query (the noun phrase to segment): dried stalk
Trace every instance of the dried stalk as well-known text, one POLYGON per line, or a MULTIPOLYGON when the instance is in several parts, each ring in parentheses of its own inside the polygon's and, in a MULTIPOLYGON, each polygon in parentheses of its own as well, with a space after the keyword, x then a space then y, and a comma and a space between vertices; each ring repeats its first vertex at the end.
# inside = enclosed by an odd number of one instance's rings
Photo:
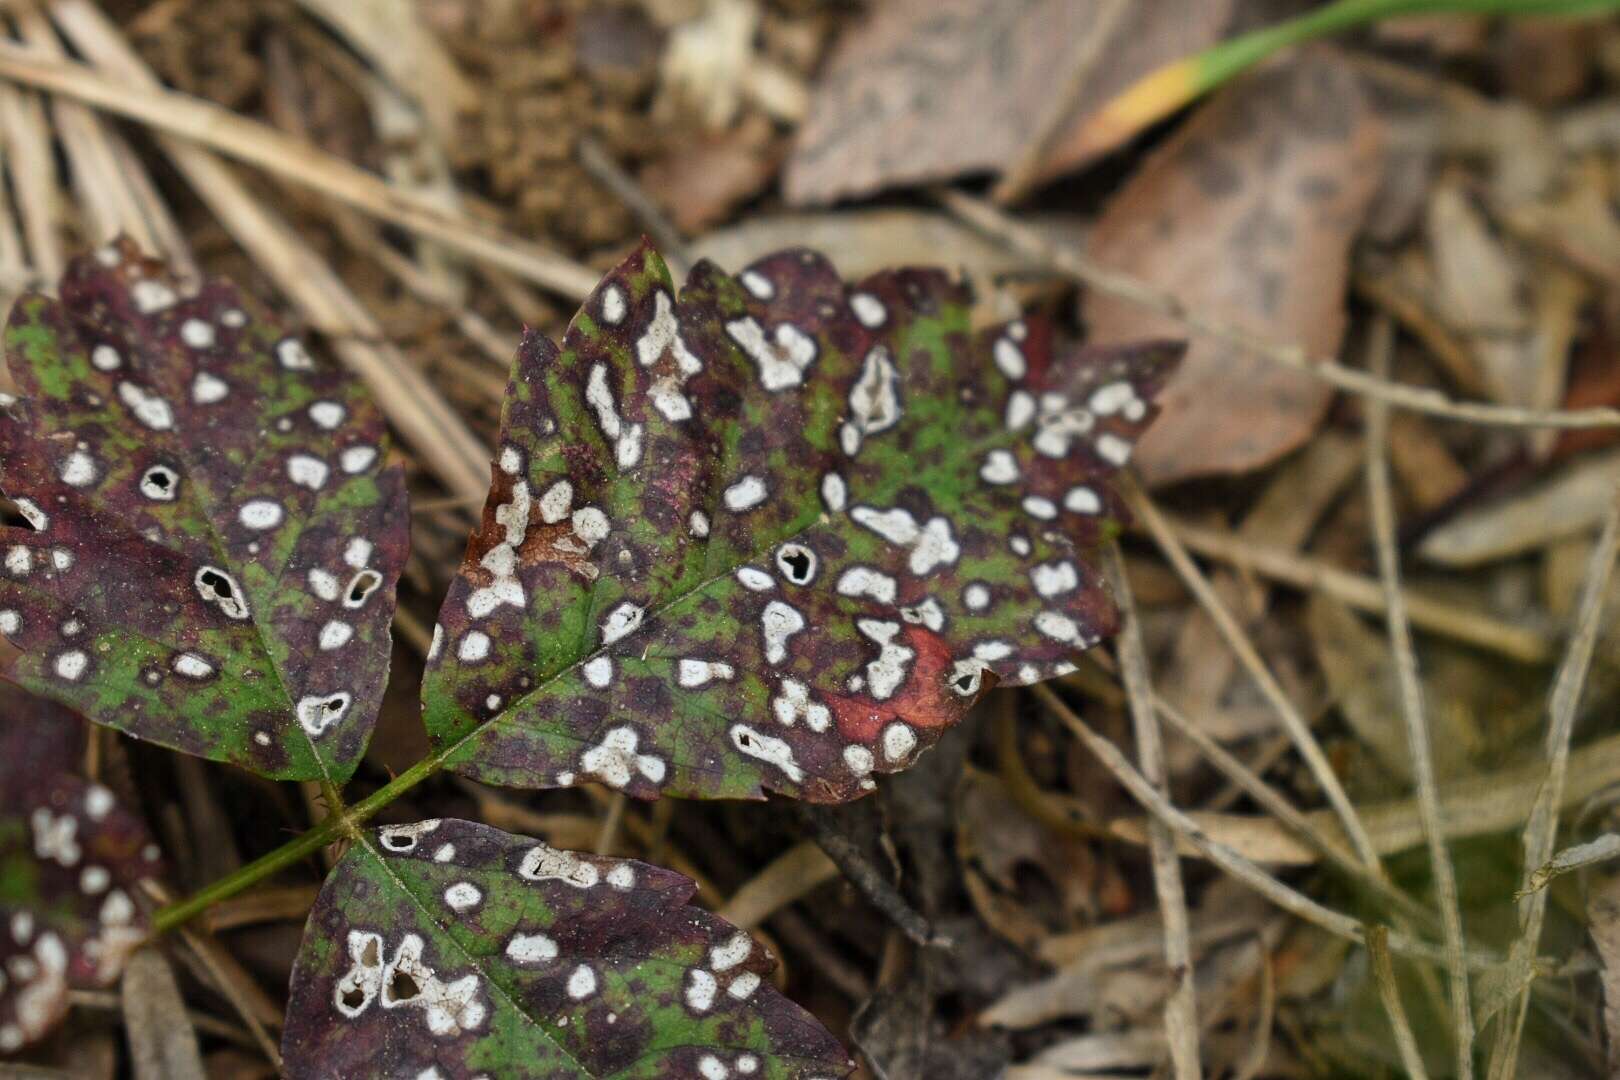
POLYGON ((1150 498, 1133 482, 1127 482, 1126 493, 1132 508, 1181 578, 1207 612, 1229 646, 1276 712, 1328 799, 1361 859, 1375 876, 1383 876, 1378 854, 1345 790, 1302 714, 1289 698, 1265 664, 1254 644, 1214 591, 1205 576, 1188 555, 1150 498))
POLYGON ((1394 383, 1343 366, 1330 357, 1310 357, 1302 348, 1265 341, 1231 324, 1187 309, 1178 298, 1132 276, 1103 267, 1070 246, 1054 244, 1040 232, 1017 221, 986 202, 949 189, 936 189, 935 196, 944 207, 967 223, 1006 243, 1008 247, 1096 290, 1176 321, 1192 333, 1206 336, 1325 381, 1338 388, 1404 408, 1454 420, 1506 427, 1557 428, 1620 427, 1620 411, 1606 408, 1549 411, 1474 402, 1458 402, 1435 390, 1394 383))
MULTIPOLYGON (((1366 403, 1366 469, 1371 516, 1380 573, 1384 585, 1391 650, 1393 654, 1419 806, 1439 903, 1450 976, 1458 1073, 1465 1080, 1473 1076, 1474 1026, 1455 873, 1445 839, 1430 739, 1416 657, 1401 584, 1393 497, 1386 453, 1389 433, 1389 408, 1385 402, 1369 399, 1366 403)), ((1369 369, 1380 378, 1388 376, 1393 348, 1393 328, 1388 316, 1380 314, 1373 323, 1369 348, 1369 369)))
POLYGON ((433 199, 390 185, 374 175, 298 139, 212 103, 163 88, 154 81, 107 78, 82 65, 41 56, 35 51, 0 43, 0 78, 77 100, 259 168, 433 240, 470 258, 501 266, 572 299, 582 299, 594 288, 598 275, 574 261, 468 217, 448 211, 433 199))
MULTIPOLYGON (((1159 821, 1149 821, 1149 853, 1160 915, 1164 926, 1165 964, 1173 983, 1164 1006, 1165 1032, 1177 1080, 1197 1080, 1202 1076, 1197 1003, 1186 900, 1175 842, 1168 826, 1159 821)), ((1154 690, 1136 608, 1118 545, 1110 542, 1105 549, 1106 568, 1121 615, 1121 627, 1116 638, 1122 676, 1129 700, 1141 770, 1146 781, 1168 802, 1169 786, 1162 737, 1154 710, 1154 690)))
POLYGON ((1512 950, 1516 968, 1526 975, 1498 1029, 1489 1075, 1494 1080, 1505 1080, 1515 1074, 1523 1025, 1528 1009, 1533 958, 1540 939, 1549 891, 1532 888, 1534 875, 1554 854, 1559 809, 1569 770, 1570 746, 1578 706, 1599 633, 1607 587, 1620 546, 1620 489, 1615 492, 1599 541, 1593 548, 1578 602, 1576 625, 1549 699, 1550 721, 1545 743, 1548 771, 1524 830, 1523 890, 1519 903, 1521 937, 1512 950))

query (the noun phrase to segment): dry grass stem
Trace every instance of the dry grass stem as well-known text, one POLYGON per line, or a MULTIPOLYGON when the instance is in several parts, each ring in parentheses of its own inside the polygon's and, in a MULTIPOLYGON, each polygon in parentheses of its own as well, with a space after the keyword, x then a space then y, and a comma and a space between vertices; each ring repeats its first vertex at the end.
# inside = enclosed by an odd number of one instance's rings
MULTIPOLYGON (((1149 851, 1159 911, 1164 926, 1165 962, 1172 984, 1164 1009, 1165 1034, 1177 1080, 1195 1080, 1202 1075, 1196 989, 1185 893, 1174 839, 1167 824, 1157 821, 1149 822, 1149 851)), ((1118 545, 1110 542, 1103 551, 1106 568, 1121 614, 1121 626, 1117 639, 1121 672, 1129 701, 1141 772, 1146 781, 1168 802, 1168 777, 1162 738, 1154 710, 1154 690, 1136 609, 1118 545)))
POLYGON ((1127 482, 1124 491, 1133 511, 1154 538, 1164 555, 1221 632, 1223 638, 1277 713, 1285 729, 1319 783, 1361 859, 1375 875, 1382 876, 1377 852, 1338 778, 1309 725, 1272 674, 1245 631, 1215 593, 1207 578, 1192 560, 1147 494, 1136 484, 1127 482))
MULTIPOLYGON (((362 378, 393 425, 452 494, 482 497, 489 484, 488 450, 422 374, 409 364, 386 339, 383 329, 324 260, 275 213, 252 196, 243 184, 211 153, 179 138, 161 136, 158 142, 220 220, 312 324, 341 329, 348 335, 333 343, 333 349, 362 378)), ((56 0, 50 10, 54 20, 81 53, 128 84, 156 86, 158 82, 99 9, 85 0, 56 0)))
POLYGON ((499 265, 572 299, 581 299, 593 289, 598 275, 574 261, 468 217, 446 211, 437 201, 394 187, 374 175, 298 139, 206 101, 164 89, 158 83, 105 77, 79 64, 41 56, 37 51, 0 44, 0 78, 76 100, 226 155, 436 241, 466 257, 499 265))
MULTIPOLYGON (((1365 944, 1365 928, 1359 921, 1321 905, 1266 873, 1261 867, 1222 844, 1212 841, 1192 818, 1169 802, 1131 765, 1113 743, 1095 732, 1046 685, 1036 684, 1032 691, 1076 736, 1146 811, 1169 826, 1174 833, 1216 866, 1281 909, 1332 934, 1358 944, 1365 944)), ((1396 931, 1389 932, 1390 948, 1403 956, 1443 965, 1447 958, 1445 950, 1396 931)), ((1500 964, 1501 958, 1479 950, 1468 955, 1470 967, 1484 969, 1500 964)))
POLYGON ((1387 1014, 1390 1020, 1396 1044, 1404 1067, 1410 1080, 1427 1080, 1427 1072, 1400 995, 1386 932, 1382 927, 1369 928, 1367 945, 1372 962, 1373 972, 1387 1014))
MULTIPOLYGON (((1247 570, 1298 589, 1320 591, 1364 612, 1383 612, 1384 600, 1380 582, 1311 557, 1251 543, 1224 530, 1183 522, 1166 516, 1165 520, 1175 536, 1192 552, 1247 570)), ((1420 595, 1406 596, 1407 612, 1413 626, 1526 663, 1539 663, 1551 659, 1554 653, 1551 637, 1533 628, 1513 625, 1488 614, 1420 595)))
POLYGON ((1620 548, 1620 489, 1613 495, 1599 541, 1592 550, 1577 606, 1575 627, 1564 659, 1558 670, 1548 704, 1549 724, 1544 746, 1547 762, 1546 777, 1524 828, 1523 893, 1519 901, 1521 936, 1512 951, 1524 978, 1498 1027, 1490 1068, 1492 1080, 1514 1076, 1532 981, 1531 959, 1539 945, 1549 892, 1532 888, 1534 874, 1553 857, 1560 808, 1569 771, 1571 740, 1579 703, 1601 627, 1601 617, 1616 556, 1620 548))
MULTIPOLYGON (((1448 419, 1492 426, 1571 429, 1620 426, 1620 411, 1604 408, 1573 410, 1538 410, 1476 402, 1457 402, 1436 390, 1388 382, 1324 357, 1311 357, 1298 347, 1268 342, 1223 321, 1187 310, 1177 298, 1136 278, 1100 266, 1071 246, 1054 244, 1039 231, 1021 223, 984 201, 950 189, 935 189, 935 198, 956 216, 984 232, 998 238, 1014 250, 1088 286, 1181 323, 1191 333, 1205 335, 1290 368, 1306 372, 1342 390, 1385 401, 1391 405, 1448 419)), ((8 62, 0 62, 0 75, 6 74, 8 62)))
POLYGON ((751 879, 743 884, 717 912, 722 918, 744 929, 756 928, 779 910, 801 899, 828 881, 836 880, 840 875, 838 867, 815 840, 805 839, 776 858, 751 879))
MULTIPOLYGON (((1448 956, 1459 1077, 1472 1078, 1474 1026, 1455 873, 1446 843, 1422 688, 1401 585, 1394 502, 1386 453, 1389 431, 1389 409, 1386 402, 1370 399, 1366 403, 1366 470, 1373 531, 1387 608, 1387 622, 1412 766, 1448 956)), ((1380 378, 1389 375, 1394 342, 1393 326, 1387 315, 1378 315, 1373 322, 1369 346, 1369 369, 1380 378)))
POLYGON ((1428 925, 1437 922, 1433 914, 1382 876, 1373 873, 1344 846, 1336 829, 1331 829, 1332 815, 1310 815, 1300 810, 1284 795, 1161 697, 1155 696, 1154 704, 1158 714, 1181 735, 1189 740, 1213 767, 1273 816, 1279 824, 1314 849, 1323 858, 1406 914, 1428 925))

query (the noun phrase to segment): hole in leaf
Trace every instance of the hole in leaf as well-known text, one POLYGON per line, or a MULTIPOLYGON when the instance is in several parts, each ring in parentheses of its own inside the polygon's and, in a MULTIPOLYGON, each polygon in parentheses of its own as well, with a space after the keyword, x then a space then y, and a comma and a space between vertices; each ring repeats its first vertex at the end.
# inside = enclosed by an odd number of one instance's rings
POLYGON ((16 500, 0 495, 0 524, 9 527, 34 530, 34 523, 18 504, 16 500))
POLYGON ((755 741, 751 734, 746 732, 740 732, 737 736, 737 742, 740 747, 746 750, 752 750, 755 746, 755 741))
POLYGON ((377 967, 380 963, 380 950, 376 940, 372 939, 366 941, 360 962, 367 967, 377 967))
POLYGON ((198 574, 198 582, 212 590, 216 597, 229 600, 234 598, 234 588, 231 579, 227 576, 211 568, 205 568, 198 574))
POLYGON ((391 850, 398 851, 410 850, 414 845, 414 838, 403 834, 385 834, 382 838, 383 845, 391 850))
POLYGON ((978 680, 977 673, 965 673, 958 676, 953 680, 952 685, 960 692, 964 694, 971 692, 978 680))
POLYGON ((362 606, 368 598, 382 583, 382 576, 374 570, 367 569, 358 572, 350 582, 344 602, 346 607, 355 608, 362 606))
POLYGON ((816 556, 811 550, 801 545, 792 544, 783 546, 777 553, 776 560, 779 570, 790 583, 801 586, 808 584, 813 580, 816 570, 816 556))
POLYGON ((397 970, 394 974, 389 987, 390 997, 396 1001, 410 1001, 420 994, 420 987, 415 979, 407 972, 397 970))
POLYGON ((344 1006, 350 1009, 358 1009, 363 1003, 365 999, 363 992, 358 988, 352 988, 343 993, 341 1000, 344 1006))

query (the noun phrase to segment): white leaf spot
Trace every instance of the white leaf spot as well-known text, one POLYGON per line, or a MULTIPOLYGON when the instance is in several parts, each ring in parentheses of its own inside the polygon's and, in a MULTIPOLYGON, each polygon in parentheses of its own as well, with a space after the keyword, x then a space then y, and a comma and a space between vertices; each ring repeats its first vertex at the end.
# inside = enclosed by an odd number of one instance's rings
POLYGON ((352 696, 345 692, 303 697, 296 706, 296 714, 300 724, 312 737, 317 738, 345 717, 352 702, 352 696))
POLYGON ((645 613, 643 608, 633 603, 623 602, 611 610, 601 625, 602 641, 604 645, 613 643, 633 632, 640 626, 645 613))
POLYGON ((725 327, 727 334, 757 366, 761 383, 767 391, 776 392, 798 385, 803 381, 803 374, 815 361, 817 354, 816 342, 790 323, 783 323, 776 328, 774 344, 767 340, 763 327, 753 316, 727 322, 725 327))
POLYGON ((866 596, 881 603, 888 604, 894 602, 897 592, 897 583, 893 577, 875 569, 863 566, 854 566, 845 570, 837 582, 836 590, 840 595, 852 597, 866 596))
POLYGON ((1024 498, 1022 502, 1023 509, 1031 516, 1041 520, 1051 520, 1057 516, 1057 508, 1050 500, 1041 496, 1032 495, 1024 498))
POLYGON ((882 326, 888 316, 885 307, 877 297, 865 292, 857 292, 851 295, 849 302, 852 311, 860 323, 869 329, 876 329, 882 326))
POLYGON ((609 326, 617 326, 621 324, 626 314, 627 306, 623 291, 616 285, 610 284, 603 291, 601 302, 601 317, 604 323, 609 326))
POLYGON ((917 741, 915 733, 911 727, 903 723, 898 722, 887 725, 882 734, 882 745, 885 758, 891 762, 897 762, 906 758, 915 749, 917 741))
POLYGON ((85 450, 76 450, 69 454, 60 468, 59 475, 62 481, 70 486, 81 488, 88 486, 97 479, 97 467, 91 456, 85 450))
POLYGON ((91 352, 91 362, 94 367, 103 372, 110 372, 118 369, 122 364, 122 357, 116 348, 107 344, 99 344, 91 352))
POLYGON ((613 667, 612 660, 605 656, 596 656, 582 665, 583 676, 590 685, 599 689, 607 687, 611 683, 613 675, 613 667))
POLYGON ((739 752, 763 761, 778 768, 794 782, 803 780, 803 772, 794 759, 791 746, 784 740, 763 734, 745 725, 737 724, 730 728, 729 734, 733 744, 739 752))
POLYGON ((443 898, 446 904, 454 911, 458 913, 464 912, 476 906, 482 899, 482 891, 471 882, 464 881, 451 884, 443 893, 443 898))
POLYGON ((753 508, 765 501, 768 493, 764 481, 758 476, 748 474, 727 488, 722 495, 726 508, 734 512, 742 512, 753 508))
POLYGON ((1037 565, 1029 572, 1032 582, 1038 594, 1044 598, 1051 598, 1077 589, 1079 583, 1076 570, 1072 562, 1065 561, 1058 563, 1037 565))
POLYGON ((508 942, 505 952, 506 957, 515 963, 522 964, 540 963, 554 959, 560 954, 555 941, 542 933, 526 934, 515 932, 508 942))
POLYGON ((224 399, 229 394, 229 385, 223 380, 208 372, 199 372, 195 377, 192 384, 192 399, 196 404, 203 405, 212 404, 224 399))
POLYGON ((334 430, 341 424, 347 415, 346 410, 341 404, 328 400, 314 402, 308 409, 308 415, 315 424, 324 430, 334 430))
POLYGON ((189 318, 182 324, 180 332, 183 342, 192 349, 203 349, 211 347, 215 342, 215 329, 211 324, 196 318, 189 318))
POLYGON ((1008 484, 1018 479, 1020 472, 1015 456, 1005 448, 989 451, 980 469, 980 477, 990 484, 1008 484))
POLYGON ((693 968, 688 971, 687 983, 684 990, 684 999, 687 1005, 693 1012, 705 1013, 712 1007, 718 988, 717 982, 712 974, 702 968, 693 968))
POLYGON ((301 342, 295 338, 287 338, 277 344, 276 353, 279 363, 288 370, 311 370, 315 366, 312 358, 301 342))
POLYGON ((846 765, 854 775, 864 777, 872 772, 875 764, 874 757, 868 748, 858 745, 848 745, 843 752, 843 757, 846 765))
POLYGON ((793 606, 782 601, 771 601, 764 610, 761 617, 766 657, 771 664, 780 664, 787 658, 787 644, 790 637, 804 629, 805 621, 802 614, 793 606))
POLYGON ((324 651, 330 651, 340 648, 348 642, 353 636, 353 629, 348 623, 338 620, 331 620, 324 624, 319 635, 319 648, 324 651))
POLYGON ((88 656, 81 650, 69 650, 58 655, 54 662, 54 671, 60 678, 71 682, 78 681, 83 675, 88 666, 88 656))
POLYGON ((871 696, 878 701, 888 700, 906 681, 909 666, 916 653, 913 649, 894 640, 900 634, 900 623, 871 619, 857 620, 857 627, 862 634, 880 646, 880 656, 866 665, 866 679, 871 696))
POLYGON ((1091 515, 1099 514, 1102 509, 1102 502, 1096 491, 1089 487, 1082 485, 1071 488, 1064 497, 1064 506, 1073 512, 1091 515))
POLYGON ((1072 619, 1058 612, 1047 610, 1035 615, 1034 624, 1037 630, 1045 636, 1064 643, 1076 643, 1081 636, 1078 627, 1072 619))
POLYGON ((774 285, 767 276, 757 270, 750 269, 743 272, 740 276, 740 280, 744 286, 753 296, 762 301, 768 301, 775 297, 776 291, 774 285))
POLYGON ((179 675, 193 679, 204 679, 215 673, 214 667, 203 658, 195 653, 185 652, 175 657, 172 663, 172 669, 179 675))
POLYGON ((1008 337, 999 337, 995 343, 993 350, 993 356, 997 367, 1008 379, 1016 381, 1022 379, 1027 371, 1027 363, 1022 349, 1008 337))
POLYGON ((270 529, 279 525, 283 519, 283 510, 278 503, 268 500, 253 500, 241 506, 238 517, 241 523, 248 528, 261 531, 270 529))
POLYGON ((678 662, 677 677, 679 685, 685 688, 695 688, 703 686, 716 679, 729 680, 734 677, 734 668, 727 662, 683 658, 678 662))
POLYGON ((296 454, 288 458, 287 471, 289 478, 294 484, 306 487, 312 490, 319 490, 324 486, 329 472, 327 464, 319 458, 303 454, 296 454))
POLYGON ((847 488, 843 477, 835 472, 829 472, 823 475, 821 483, 821 495, 824 503, 828 509, 834 512, 843 512, 847 499, 847 488))
POLYGON ((467 633, 462 639, 458 649, 458 656, 463 662, 474 663, 484 660, 488 655, 491 645, 488 635, 480 631, 474 630, 467 633))
POLYGON ((1132 451, 1132 446, 1128 441, 1112 433, 1103 433, 1096 441, 1096 449, 1099 455, 1112 464, 1118 467, 1123 467, 1129 461, 1132 451))

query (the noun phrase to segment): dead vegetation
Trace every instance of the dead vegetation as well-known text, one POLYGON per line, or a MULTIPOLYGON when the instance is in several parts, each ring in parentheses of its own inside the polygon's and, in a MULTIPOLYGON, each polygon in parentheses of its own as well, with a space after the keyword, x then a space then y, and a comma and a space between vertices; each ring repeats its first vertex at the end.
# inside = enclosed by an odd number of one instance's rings
MULTIPOLYGON (((1128 146, 1094 147, 1080 122, 1139 75, 1231 33, 1311 6, 1274 0, 1201 5, 1186 19, 1155 5, 1050 0, 852 5, 814 0, 275 0, 8 0, 0 49, 0 290, 6 301, 59 273, 66 254, 123 232, 185 267, 228 274, 280 304, 369 384, 413 470, 413 556, 402 586, 395 683, 362 777, 373 786, 421 754, 413 691, 438 601, 488 483, 487 447, 521 327, 557 330, 601 269, 647 231, 679 262, 710 256, 730 268, 787 243, 823 248, 848 277, 894 262, 961 266, 988 316, 1028 304, 1059 312, 1099 341, 1186 335, 1193 352, 1137 462, 1136 519, 1115 565, 1126 632, 1050 688, 989 694, 977 717, 871 799, 834 811, 626 801, 605 790, 521 795, 442 777, 390 810, 400 820, 457 814, 575 848, 660 861, 700 882, 699 901, 768 941, 791 993, 860 1050, 871 1077, 1601 1076, 1620 1058, 1620 898, 1611 863, 1620 775, 1620 586, 1613 581, 1620 488, 1620 22, 1421 16, 1285 54, 1128 146)), ((307 869, 217 906, 173 944, 176 973, 132 970, 122 1000, 88 994, 26 1075, 179 1076, 172 1039, 197 1039, 206 1076, 273 1076, 287 970, 318 879, 307 869)), ((187 890, 219 877, 325 813, 319 790, 297 804, 272 784, 96 734, 91 770, 144 805, 187 890)))

